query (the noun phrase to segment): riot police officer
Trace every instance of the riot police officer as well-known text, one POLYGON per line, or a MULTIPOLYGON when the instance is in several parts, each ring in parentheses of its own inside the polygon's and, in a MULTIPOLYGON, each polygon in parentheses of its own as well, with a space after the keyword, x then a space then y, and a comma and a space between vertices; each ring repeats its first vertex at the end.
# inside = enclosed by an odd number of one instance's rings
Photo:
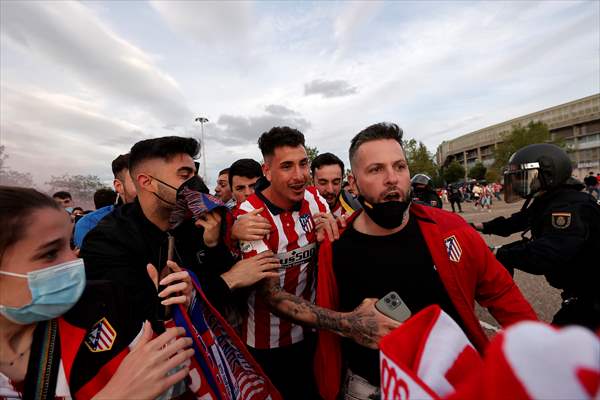
POLYGON ((531 144, 515 152, 509 160, 508 170, 504 173, 505 189, 505 202, 510 203, 525 198, 525 202, 521 210, 508 218, 499 217, 488 222, 473 225, 483 233, 507 236, 523 230, 522 239, 496 249, 496 257, 510 272, 514 268, 533 274, 544 275, 551 286, 562 290, 562 305, 552 321, 558 325, 577 324, 596 329, 600 327, 600 268, 597 255, 600 244, 600 206, 592 196, 582 191, 584 185, 571 177, 572 169, 571 160, 565 151, 552 144, 531 144), (526 231, 531 231, 530 238, 525 237, 526 231))
POLYGON ((433 189, 431 183, 431 178, 424 174, 415 174, 411 180, 412 186, 412 200, 417 203, 439 208, 442 208, 442 201, 435 191, 433 189))

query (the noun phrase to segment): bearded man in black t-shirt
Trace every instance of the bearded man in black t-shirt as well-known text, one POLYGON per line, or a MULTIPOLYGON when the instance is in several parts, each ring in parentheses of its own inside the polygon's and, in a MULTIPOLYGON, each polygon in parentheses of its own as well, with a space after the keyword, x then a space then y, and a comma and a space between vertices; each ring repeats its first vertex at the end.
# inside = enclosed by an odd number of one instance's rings
MULTIPOLYGON (((482 351, 487 339, 474 312, 474 300, 489 309, 494 317, 503 325, 526 319, 536 319, 535 314, 504 267, 496 260, 479 235, 459 216, 437 208, 411 203, 411 185, 409 169, 402 145, 402 132, 396 124, 380 123, 367 128, 353 138, 349 153, 354 182, 360 194, 358 199, 364 209, 350 216, 347 226, 337 241, 322 243, 318 262, 317 305, 344 312, 355 309, 365 299, 380 299, 392 291, 398 293, 413 315, 433 303, 440 306, 463 330, 477 349, 482 351)), ((316 376, 321 396, 327 400, 334 399, 339 391, 331 386, 341 384, 340 376, 333 376, 332 371, 341 371, 346 377, 342 389, 344 399, 374 399, 379 393, 379 352, 374 346, 370 348, 343 337, 340 343, 326 332, 320 332, 316 360, 316 376)))

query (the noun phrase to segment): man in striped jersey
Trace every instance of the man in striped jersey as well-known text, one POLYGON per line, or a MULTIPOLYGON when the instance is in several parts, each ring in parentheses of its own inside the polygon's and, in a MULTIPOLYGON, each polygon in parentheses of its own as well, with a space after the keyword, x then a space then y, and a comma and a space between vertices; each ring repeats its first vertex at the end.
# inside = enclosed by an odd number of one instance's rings
POLYGON ((258 142, 264 158, 263 170, 269 184, 260 188, 238 207, 238 219, 244 218, 244 214, 252 215, 262 208, 261 215, 269 221, 273 229, 263 240, 240 241, 240 248, 244 257, 250 257, 270 249, 280 261, 279 278, 266 279, 249 295, 246 315, 241 334, 254 356, 286 399, 310 399, 317 398, 314 390, 312 364, 314 351, 314 338, 310 328, 329 329, 364 343, 372 343, 397 325, 393 321, 374 311, 373 301, 367 302, 356 310, 346 313, 335 312, 315 307, 315 274, 317 243, 326 232, 331 240, 338 237, 337 225, 328 208, 327 204, 314 187, 307 187, 309 180, 309 164, 302 132, 286 127, 276 127, 261 135, 258 142))

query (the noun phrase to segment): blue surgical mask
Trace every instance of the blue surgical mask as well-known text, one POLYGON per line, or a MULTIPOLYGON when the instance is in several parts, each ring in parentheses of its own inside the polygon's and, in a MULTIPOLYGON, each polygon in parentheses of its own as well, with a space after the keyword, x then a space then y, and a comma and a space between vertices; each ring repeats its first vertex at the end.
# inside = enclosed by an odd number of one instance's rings
POLYGON ((65 211, 70 214, 73 212, 74 208, 75 207, 67 207, 66 206, 65 211))
POLYGON ((83 259, 77 259, 68 262, 23 274, 1 271, 0 274, 27 279, 32 298, 31 303, 20 307, 11 307, 0 304, 0 314, 18 324, 30 324, 36 322, 53 319, 62 315, 70 309, 80 299, 86 284, 86 277, 83 259))

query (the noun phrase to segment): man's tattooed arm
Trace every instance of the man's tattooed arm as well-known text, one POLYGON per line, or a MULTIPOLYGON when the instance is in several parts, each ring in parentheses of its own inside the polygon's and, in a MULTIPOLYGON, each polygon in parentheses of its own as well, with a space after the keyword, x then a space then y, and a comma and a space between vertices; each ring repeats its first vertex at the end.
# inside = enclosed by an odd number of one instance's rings
POLYGON ((364 346, 376 349, 380 339, 400 324, 390 319, 377 311, 374 306, 376 299, 365 299, 361 305, 351 312, 338 312, 317 306, 302 298, 287 292, 279 286, 279 280, 276 278, 263 281, 260 293, 269 304, 273 313, 277 315, 300 325, 328 330, 351 339, 364 346))

